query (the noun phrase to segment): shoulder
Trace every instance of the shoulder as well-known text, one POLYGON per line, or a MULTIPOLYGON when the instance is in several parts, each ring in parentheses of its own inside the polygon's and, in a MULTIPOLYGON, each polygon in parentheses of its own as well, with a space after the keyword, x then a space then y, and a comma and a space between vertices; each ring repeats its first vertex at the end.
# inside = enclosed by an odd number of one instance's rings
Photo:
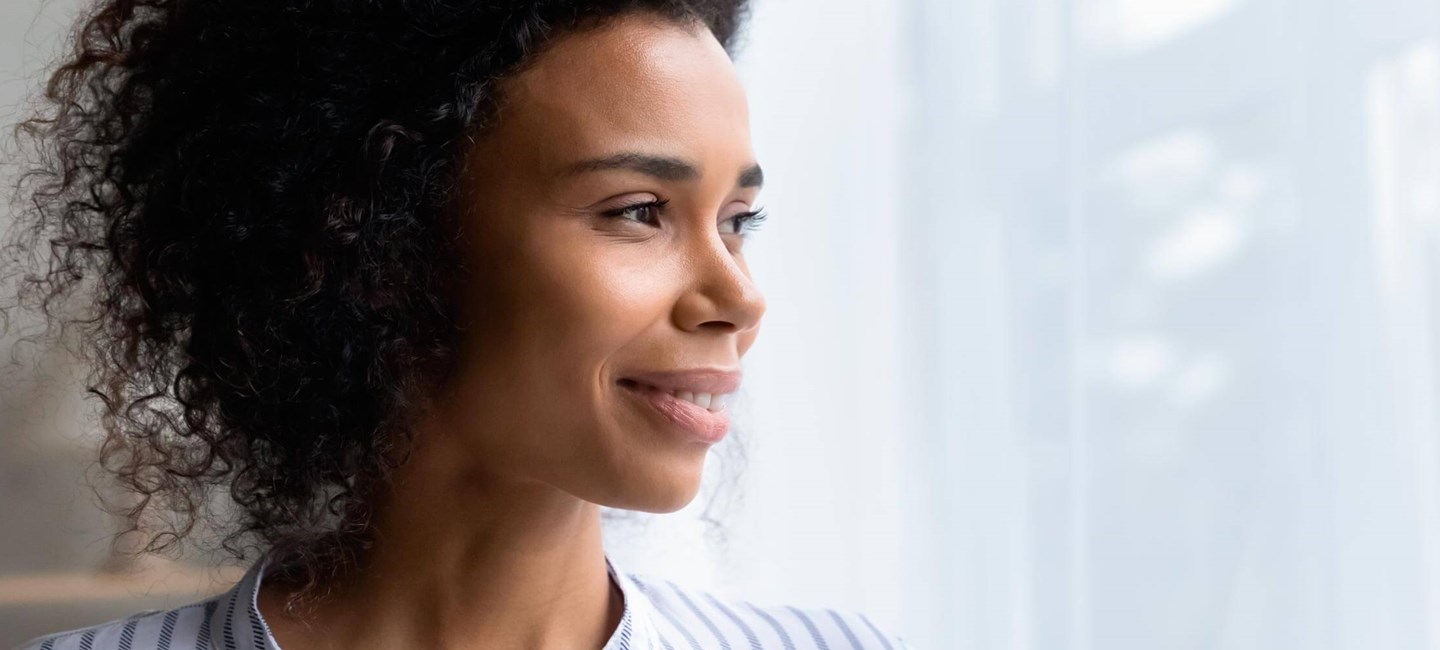
POLYGON ((797 650, 905 650, 909 647, 902 638, 884 630, 862 612, 844 609, 761 603, 718 595, 710 591, 691 587, 658 576, 627 574, 644 595, 653 613, 654 625, 666 640, 674 639, 676 647, 797 650))
POLYGON ((123 618, 116 619, 85 627, 55 632, 26 641, 13 650, 140 650, 151 649, 180 650, 209 650, 209 618, 218 604, 216 597, 171 609, 142 611, 123 618))

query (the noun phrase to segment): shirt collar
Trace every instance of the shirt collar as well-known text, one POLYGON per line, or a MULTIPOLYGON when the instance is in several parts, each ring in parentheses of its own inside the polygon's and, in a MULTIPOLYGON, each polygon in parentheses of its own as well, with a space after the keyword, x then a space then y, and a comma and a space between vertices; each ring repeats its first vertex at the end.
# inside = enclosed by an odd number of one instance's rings
POLYGON ((624 612, 615 632, 602 650, 648 650, 661 647, 658 631, 652 620, 652 614, 648 601, 642 591, 630 576, 606 553, 607 568, 612 578, 621 589, 624 599, 624 612))
MULTIPOLYGON (((215 597, 208 619, 212 642, 217 646, 239 650, 280 650, 259 612, 257 601, 259 589, 265 569, 271 558, 271 553, 264 553, 231 589, 215 597)), ((606 552, 605 559, 609 576, 619 587, 624 597, 624 609, 618 626, 602 650, 649 650, 662 647, 644 594, 631 577, 606 552)))
POLYGON ((208 620, 211 642, 216 647, 234 648, 238 650, 279 650, 259 613, 257 602, 258 590, 263 572, 270 559, 270 553, 266 553, 250 567, 241 579, 229 590, 213 598, 216 605, 210 609, 208 620))

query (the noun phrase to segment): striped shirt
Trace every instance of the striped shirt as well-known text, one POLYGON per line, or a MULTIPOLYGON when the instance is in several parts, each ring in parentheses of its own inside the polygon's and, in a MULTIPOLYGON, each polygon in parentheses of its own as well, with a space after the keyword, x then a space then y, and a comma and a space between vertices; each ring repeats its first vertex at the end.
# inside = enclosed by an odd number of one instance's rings
MULTIPOLYGON (((719 597, 710 592, 681 586, 671 580, 619 570, 607 554, 607 568, 612 581, 619 586, 625 600, 620 623, 601 650, 914 650, 901 638, 881 630, 862 612, 817 607, 804 608, 787 605, 757 605, 749 601, 719 597)), ((255 562, 232 588, 213 597, 169 610, 151 610, 96 625, 51 634, 28 641, 15 650, 275 650, 281 650, 257 608, 256 599, 268 555, 255 562)))

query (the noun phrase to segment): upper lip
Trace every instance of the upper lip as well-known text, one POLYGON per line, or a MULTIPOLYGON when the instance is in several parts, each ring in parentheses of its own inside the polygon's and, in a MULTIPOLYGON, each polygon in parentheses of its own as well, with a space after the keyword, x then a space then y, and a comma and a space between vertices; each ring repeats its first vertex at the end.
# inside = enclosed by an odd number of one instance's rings
POLYGON ((667 392, 677 392, 682 391, 696 393, 723 394, 734 392, 741 383, 742 375, 740 371, 715 368, 697 368, 693 369, 638 372, 629 373, 623 378, 656 387, 667 392))

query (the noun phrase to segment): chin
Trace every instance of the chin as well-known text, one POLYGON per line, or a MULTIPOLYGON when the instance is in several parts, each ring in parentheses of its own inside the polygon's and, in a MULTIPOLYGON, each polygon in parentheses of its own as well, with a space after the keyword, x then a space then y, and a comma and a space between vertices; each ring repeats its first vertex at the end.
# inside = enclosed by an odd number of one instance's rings
POLYGON ((613 499, 603 504, 612 507, 658 514, 671 513, 682 509, 694 500, 700 488, 703 458, 691 467, 651 468, 643 472, 633 472, 623 479, 613 499), (636 483, 637 478, 643 479, 636 483))

